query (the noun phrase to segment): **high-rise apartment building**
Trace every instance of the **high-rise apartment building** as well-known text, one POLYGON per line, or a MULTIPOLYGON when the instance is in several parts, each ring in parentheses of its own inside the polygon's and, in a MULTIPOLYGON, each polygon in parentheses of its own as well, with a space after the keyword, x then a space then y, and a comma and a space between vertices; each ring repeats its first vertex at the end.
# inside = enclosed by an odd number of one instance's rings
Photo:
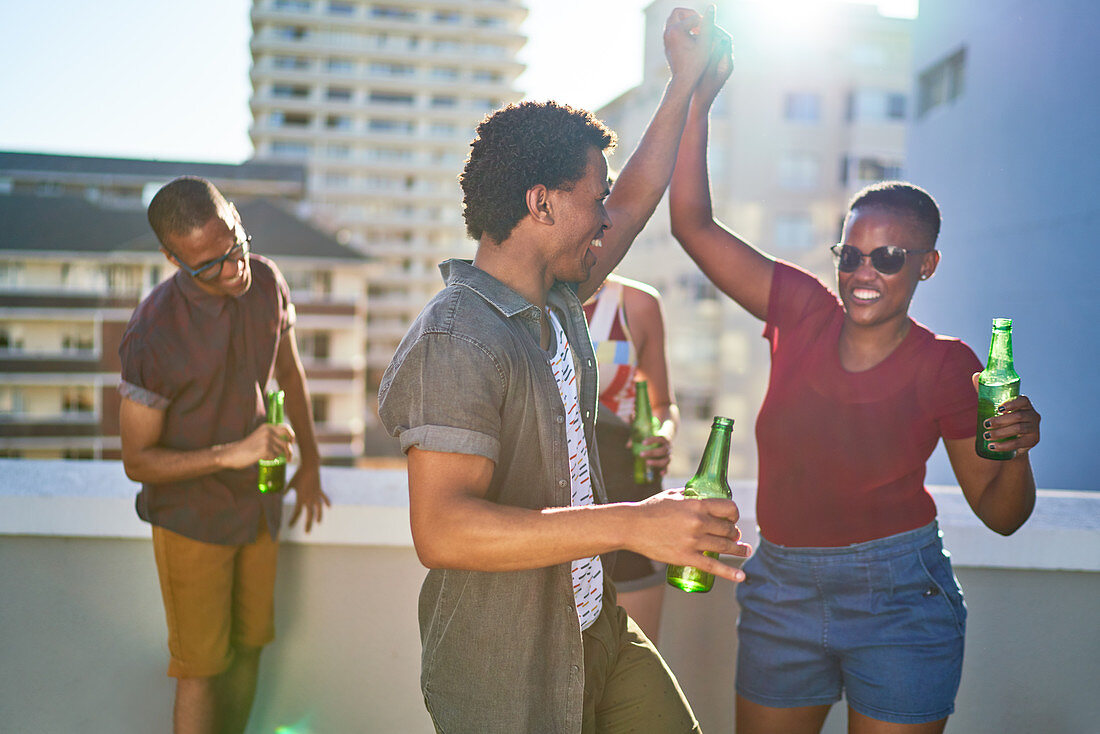
POLYGON ((461 194, 457 181, 476 125, 487 113, 520 97, 513 83, 524 67, 515 58, 525 41, 518 28, 528 12, 519 0, 254 0, 252 11, 252 138, 258 160, 302 162, 307 169, 306 200, 312 221, 369 256, 378 269, 368 288, 369 321, 366 354, 369 387, 374 388, 402 336, 423 305, 442 285, 436 265, 446 257, 473 255, 461 216, 461 194))
MULTIPOLYGON (((735 71, 712 109, 709 145, 710 177, 715 215, 763 250, 813 270, 829 282, 834 280, 828 246, 837 241, 848 197, 866 183, 903 175, 906 121, 910 118, 910 20, 882 16, 872 5, 837 2, 801 4, 797 16, 785 4, 750 0, 719 0, 716 19, 734 36, 735 71)), ((672 470, 684 476, 693 470, 713 415, 727 415, 737 420, 730 464, 731 476, 753 476, 756 470, 754 421, 766 387, 769 362, 761 324, 713 287, 671 237, 666 203, 661 205, 619 269, 625 275, 651 283, 661 291, 665 304, 673 382, 684 419, 672 470)), ((668 77, 661 41, 663 25, 676 0, 656 0, 646 8, 645 66, 642 83, 596 112, 620 135, 619 151, 632 151, 656 105, 668 77)), ((612 168, 626 161, 612 157, 612 168)))

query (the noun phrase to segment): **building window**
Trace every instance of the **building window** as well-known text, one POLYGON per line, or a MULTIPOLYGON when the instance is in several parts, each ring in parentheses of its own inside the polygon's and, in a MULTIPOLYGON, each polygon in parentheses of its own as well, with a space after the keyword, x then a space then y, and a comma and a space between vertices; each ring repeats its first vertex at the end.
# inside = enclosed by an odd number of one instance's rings
POLYGON ((21 414, 25 412, 23 392, 21 388, 15 387, 0 386, 0 415, 12 416, 21 414))
POLYGON ((274 8, 281 11, 304 12, 309 12, 311 9, 311 2, 308 0, 275 0, 274 4, 274 8))
POLYGON ((847 100, 846 119, 851 122, 859 121, 868 122, 905 121, 906 116, 906 96, 901 93, 894 93, 875 90, 859 90, 849 93, 847 100))
POLYGON ((413 151, 405 149, 381 148, 375 148, 366 150, 365 158, 368 160, 400 162, 414 160, 414 155, 413 151))
POLYGON ((795 190, 806 190, 815 188, 819 183, 820 166, 817 156, 811 153, 803 152, 787 152, 779 159, 779 183, 783 188, 795 190))
POLYGON ((438 53, 447 53, 456 54, 462 52, 462 45, 459 41, 453 40, 440 39, 433 42, 432 47, 433 52, 438 53))
POLYGON ((275 37, 280 40, 297 41, 303 40, 307 34, 307 28, 300 26, 277 26, 272 30, 275 37))
POLYGON ((504 77, 498 72, 478 69, 473 71, 472 77, 475 82, 484 83, 500 83, 504 77))
POLYGON ((355 7, 353 3, 342 1, 344 0, 330 0, 327 6, 327 13, 331 15, 342 16, 350 16, 354 15, 355 7))
POLYGON ((63 413, 68 414, 74 413, 83 414, 94 412, 94 402, 91 390, 87 388, 77 387, 63 390, 61 398, 61 408, 63 413))
POLYGON ((449 137, 454 135, 457 129, 455 124, 438 122, 436 123, 432 123, 430 127, 430 133, 434 136, 444 136, 449 137))
POLYGON ((385 92, 378 92, 372 91, 369 96, 369 103, 376 104, 411 106, 414 102, 414 98, 412 94, 385 92))
POLYGON ((293 113, 278 111, 270 113, 269 121, 274 126, 288 128, 302 128, 309 127, 311 123, 311 115, 300 113, 293 113))
POLYGON ((821 97, 818 93, 800 92, 796 93, 789 93, 785 96, 784 105, 784 118, 790 122, 815 123, 819 121, 821 116, 821 97))
POLYGON ((93 449, 71 449, 65 449, 62 453, 62 458, 66 460, 92 460, 95 458, 93 449))
POLYGON ((22 336, 9 326, 0 326, 0 350, 10 352, 19 352, 23 350, 24 346, 24 341, 22 336))
POLYGON ((933 65, 918 76, 918 116, 922 116, 935 107, 951 102, 963 93, 965 84, 966 49, 962 48, 945 59, 933 65))
POLYGON ((20 285, 24 269, 24 264, 20 262, 12 262, 0 262, 0 287, 16 287, 20 285))
POLYGON ((411 76, 415 74, 415 67, 411 65, 405 64, 378 62, 370 64, 370 72, 373 74, 388 76, 411 76))
POLYGON ((369 132, 392 133, 408 133, 413 131, 413 121, 403 120, 371 119, 368 125, 369 132))
POLYGON ((273 64, 275 68, 289 70, 304 70, 309 68, 310 64, 309 60, 305 57, 293 56, 286 56, 280 55, 273 57, 273 64))
POLYGON ((486 44, 476 44, 474 47, 474 51, 476 55, 488 57, 502 57, 507 55, 507 50, 505 47, 495 44, 486 44))
POLYGON ((73 352, 82 353, 86 353, 94 351, 94 336, 91 332, 90 326, 83 329, 74 329, 63 334, 62 339, 62 351, 68 353, 73 352))
POLYGON ((448 24, 453 25, 461 22, 461 17, 460 13, 451 11, 436 11, 433 15, 432 22, 438 24, 448 24))
POLYGON ((310 151, 308 143, 293 141, 285 141, 277 140, 272 142, 271 150, 273 155, 281 157, 307 157, 310 151))
POLYGON ((351 74, 354 70, 354 61, 350 58, 334 57, 326 59, 326 68, 328 72, 339 74, 351 74))
POLYGON ((311 395, 311 407, 314 423, 320 425, 327 423, 329 419, 329 403, 328 396, 324 395, 311 395))
POLYGON ((814 241, 812 221, 809 215, 804 213, 777 214, 774 224, 775 240, 777 248, 792 249, 807 249, 813 245, 814 241))
POLYGON ((459 79, 459 69, 452 67, 433 67, 431 71, 431 78, 440 80, 453 81, 459 79))
POLYGON ((327 130, 346 131, 352 130, 352 121, 349 116, 339 115, 327 115, 325 122, 325 126, 327 130))
POLYGON ((476 16, 474 19, 474 25, 481 27, 498 27, 503 26, 504 22, 502 18, 491 16, 476 16))
POLYGON ((299 99, 304 99, 309 97, 311 89, 307 86, 297 85, 277 84, 272 86, 272 96, 276 98, 299 99))
POLYGON ((350 158, 351 154, 351 146, 344 144, 331 144, 326 147, 326 155, 331 158, 350 158))
POLYGON ((416 19, 416 12, 405 8, 382 6, 376 6, 371 8, 370 17, 374 19, 385 20, 412 21, 416 19))
POLYGON ((329 87, 326 91, 326 100, 336 102, 350 102, 352 98, 352 89, 341 87, 329 87))
POLYGON ((435 108, 452 108, 458 106, 458 98, 453 96, 446 96, 436 95, 431 98, 431 106, 435 108))

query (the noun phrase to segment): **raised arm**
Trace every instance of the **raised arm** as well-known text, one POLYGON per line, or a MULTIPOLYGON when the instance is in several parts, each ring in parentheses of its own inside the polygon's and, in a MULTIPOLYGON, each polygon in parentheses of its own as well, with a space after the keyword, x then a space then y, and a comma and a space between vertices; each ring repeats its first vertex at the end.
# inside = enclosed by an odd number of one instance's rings
POLYGON ((760 320, 766 319, 774 261, 714 219, 707 167, 708 115, 715 97, 732 71, 732 46, 728 36, 720 30, 715 52, 694 93, 681 142, 669 194, 671 230, 673 234, 687 253, 714 284, 760 320))
POLYGON ((676 158, 676 153, 693 90, 709 59, 714 37, 714 11, 712 6, 705 16, 684 8, 677 8, 670 14, 664 29, 665 52, 671 71, 671 78, 666 87, 661 101, 637 147, 618 176, 605 205, 613 225, 604 234, 601 248, 595 251, 597 261, 588 280, 578 286, 578 294, 583 302, 595 292, 606 277, 619 263, 656 208, 668 185, 676 158))
POLYGON ((296 503, 290 522, 292 526, 305 510, 305 531, 310 532, 313 523, 321 521, 323 506, 332 504, 320 484, 320 458, 316 440, 308 389, 298 351, 293 326, 281 336, 275 363, 275 377, 280 387, 284 390, 286 414, 294 431, 299 448, 300 464, 287 485, 287 489, 295 489, 296 503))

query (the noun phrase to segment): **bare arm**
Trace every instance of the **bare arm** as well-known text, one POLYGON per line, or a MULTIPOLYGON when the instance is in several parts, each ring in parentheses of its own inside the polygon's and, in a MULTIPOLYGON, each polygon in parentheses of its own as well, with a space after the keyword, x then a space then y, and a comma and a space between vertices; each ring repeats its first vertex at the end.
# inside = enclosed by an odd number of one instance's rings
POLYGON ((709 59, 714 31, 713 6, 705 16, 683 8, 677 8, 669 15, 664 32, 665 50, 672 74, 661 101, 637 147, 620 173, 605 204, 613 225, 604 233, 601 248, 595 251, 597 261, 588 279, 578 287, 578 294, 582 302, 588 299, 621 260, 636 237, 648 221, 668 186, 676 158, 676 152, 693 90, 709 59))
POLYGON ((762 320, 766 318, 774 263, 773 259, 758 250, 714 219, 707 167, 708 115, 715 97, 732 70, 731 47, 727 36, 722 36, 716 45, 718 49, 697 87, 688 114, 671 183, 669 198, 671 230, 673 234, 687 253, 714 284, 752 314, 762 320))
POLYGON ((481 456, 427 451, 414 447, 408 452, 408 468, 411 524, 415 548, 422 563, 429 568, 455 568, 485 571, 504 571, 539 568, 626 548, 665 562, 698 567, 732 581, 743 580, 743 573, 703 554, 703 550, 745 556, 750 549, 739 542, 737 506, 731 501, 687 499, 675 492, 666 492, 641 502, 533 510, 494 503, 484 499, 494 471, 494 462, 481 456))
POLYGON ((331 505, 330 500, 321 488, 319 472, 320 460, 305 374, 296 345, 294 331, 291 327, 281 337, 275 363, 275 375, 280 387, 284 390, 286 414, 297 438, 300 455, 300 465, 287 485, 287 489, 294 489, 296 494, 296 505, 290 521, 291 526, 305 509, 305 531, 309 532, 314 521, 321 522, 323 505, 331 505))
POLYGON ((1036 487, 1027 451, 1038 443, 1040 417, 1027 397, 1021 396, 1005 404, 1005 412, 991 419, 990 438, 998 451, 1016 451, 1015 457, 1007 461, 993 461, 977 455, 973 439, 945 439, 944 443, 953 469, 965 497, 977 516, 991 529, 1003 535, 1011 535, 1028 519, 1034 507, 1036 487))
POLYGON ((254 464, 261 459, 273 459, 281 455, 290 455, 294 432, 287 426, 262 425, 241 441, 189 451, 174 450, 159 445, 164 426, 164 411, 152 408, 123 397, 120 412, 120 429, 124 469, 128 477, 135 481, 152 483, 178 481, 206 475, 225 469, 240 469, 254 464))

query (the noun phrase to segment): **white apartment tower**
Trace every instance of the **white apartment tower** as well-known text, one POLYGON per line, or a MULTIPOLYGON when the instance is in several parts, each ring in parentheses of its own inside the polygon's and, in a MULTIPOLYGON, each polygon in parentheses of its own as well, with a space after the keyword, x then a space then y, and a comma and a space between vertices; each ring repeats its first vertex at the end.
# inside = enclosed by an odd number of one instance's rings
POLYGON ((252 8, 252 139, 257 160, 299 162, 306 166, 305 212, 317 224, 369 256, 376 266, 368 289, 367 364, 369 389, 375 387, 403 334, 424 304, 442 286, 436 263, 449 257, 472 255, 473 245, 465 235, 458 178, 477 124, 490 111, 521 98, 513 85, 524 66, 515 59, 526 38, 518 30, 528 11, 520 0, 254 0, 252 8))
MULTIPOLYGON (((765 251, 812 270, 829 282, 834 282, 829 245, 837 242, 847 199, 866 183, 903 176, 906 122, 911 117, 911 20, 882 16, 873 5, 834 1, 793 5, 766 0, 718 0, 717 19, 733 36, 735 69, 712 109, 708 156, 714 211, 723 222, 765 251)), ((667 204, 662 204, 623 262, 620 272, 658 287, 664 298, 672 375, 683 418, 672 473, 689 476, 705 443, 712 415, 726 415, 736 420, 729 475, 748 478, 756 473, 754 425, 767 381, 769 362, 761 324, 713 287, 670 235, 667 204)), ((643 82, 596 112, 620 135, 619 155, 633 150, 669 77, 661 43, 663 23, 678 0, 656 0, 646 7, 646 44, 643 82)), ((625 160, 612 158, 612 167, 621 167, 625 160)))

